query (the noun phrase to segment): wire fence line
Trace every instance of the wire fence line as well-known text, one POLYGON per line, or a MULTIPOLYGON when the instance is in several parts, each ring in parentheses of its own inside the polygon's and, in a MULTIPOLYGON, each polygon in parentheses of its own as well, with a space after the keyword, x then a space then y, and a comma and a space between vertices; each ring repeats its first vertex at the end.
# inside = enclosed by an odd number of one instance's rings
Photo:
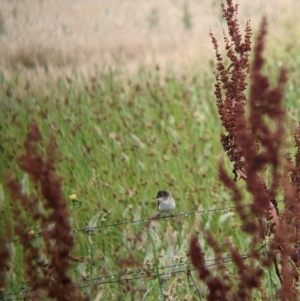
MULTIPOLYGON (((152 278, 165 277, 169 277, 176 274, 182 273, 186 273, 188 274, 196 270, 189 261, 186 263, 181 263, 169 266, 148 269, 142 268, 139 270, 118 273, 105 276, 100 276, 84 281, 80 281, 76 283, 79 289, 83 289, 89 287, 108 284, 120 283, 128 281, 140 280, 152 278), (177 270, 178 268, 182 269, 177 270)), ((98 226, 75 229, 71 230, 72 234, 83 232, 89 235, 94 234, 94 230, 111 227, 115 227, 138 223, 146 223, 152 221, 170 219, 178 217, 187 217, 193 215, 204 214, 222 211, 228 211, 239 208, 248 207, 252 204, 243 204, 245 205, 229 206, 219 208, 196 211, 163 216, 156 215, 150 218, 120 222, 108 224, 103 224, 98 226)), ((214 258, 205 260, 206 267, 212 267, 221 264, 228 264, 233 262, 233 258, 229 256, 220 259, 214 258)), ((22 289, 18 291, 2 294, 1 297, 7 297, 12 296, 12 299, 4 299, 7 300, 19 300, 24 299, 25 295, 31 293, 31 290, 22 289), (15 297, 22 294, 22 297, 15 297)), ((13 243, 18 242, 20 238, 15 238, 8 241, 0 242, 0 244, 13 243)), ((240 256, 246 260, 251 255, 245 254, 240 256)), ((33 239, 41 237, 41 232, 33 237, 33 239)), ((258 254, 264 254, 262 251, 258 254)))
MULTIPOLYGON (((188 275, 192 272, 196 270, 196 268, 192 267, 192 263, 184 263, 161 267, 149 269, 138 270, 105 276, 101 276, 93 278, 90 280, 77 282, 76 284, 79 289, 82 289, 94 286, 109 284, 122 283, 122 282, 147 279, 151 278, 155 279, 161 277, 170 277, 177 274, 184 273, 188 275), (162 271, 168 269, 181 268, 184 269, 166 272, 161 272, 157 273, 157 271, 162 271)), ((33 291, 24 289, 17 291, 11 292, 1 295, 2 298, 6 298, 5 301, 19 300, 23 299, 29 295, 33 291), (13 299, 7 299, 10 295, 13 299), (19 297, 14 297, 17 295, 23 295, 19 297)), ((205 267, 211 267, 216 266, 222 264, 228 264, 233 262, 233 257, 227 256, 221 259, 217 258, 208 259, 203 262, 207 263, 205 267)), ((245 260, 251 256, 248 254, 244 254, 240 256, 245 260)), ((260 255, 264 255, 264 252, 259 252, 260 255)))
MULTIPOLYGON (((103 284, 120 282, 134 280, 154 277, 163 276, 170 276, 178 273, 192 271, 197 270, 193 267, 191 262, 186 263, 177 264, 170 266, 166 266, 155 268, 139 270, 117 274, 107 276, 103 277, 103 276, 93 278, 91 282, 93 282, 89 286, 99 285, 103 284), (170 269, 176 269, 182 267, 186 268, 183 270, 179 270, 162 273, 158 274, 153 272, 170 269), (133 275, 132 277, 128 277, 128 275, 133 275), (134 276, 139 274, 142 276, 134 276), (125 276, 128 278, 121 278, 125 276), (98 283, 97 280, 101 280, 98 283)), ((218 258, 208 259, 204 261, 206 263, 215 261, 214 263, 206 264, 206 267, 216 266, 217 265, 232 262, 234 257, 228 256, 221 258, 221 260, 218 258)), ((244 254, 240 256, 244 259, 249 258, 250 254, 244 254)), ((264 252, 261 252, 259 254, 263 256, 264 252)), ((79 288, 87 286, 84 285, 79 288)), ((81 283, 83 282, 78 282, 81 283)))
MULTIPOLYGON (((178 217, 187 217, 192 215, 205 214, 213 212, 223 211, 227 210, 227 211, 238 208, 247 207, 251 206, 251 204, 244 204, 246 205, 228 206, 219 208, 203 210, 183 213, 176 214, 172 215, 162 216, 156 215, 150 218, 135 220, 112 223, 108 224, 102 223, 102 225, 95 226, 89 227, 91 226, 87 226, 83 228, 80 228, 71 230, 71 233, 74 234, 82 232, 84 232, 89 235, 93 235, 95 230, 105 228, 123 226, 129 224, 145 223, 161 219, 163 220, 178 217)), ((13 238, 13 239, 5 241, 0 242, 0 244, 6 244, 18 242, 21 238, 13 238)), ((33 240, 42 236, 40 232, 32 237, 33 240)))

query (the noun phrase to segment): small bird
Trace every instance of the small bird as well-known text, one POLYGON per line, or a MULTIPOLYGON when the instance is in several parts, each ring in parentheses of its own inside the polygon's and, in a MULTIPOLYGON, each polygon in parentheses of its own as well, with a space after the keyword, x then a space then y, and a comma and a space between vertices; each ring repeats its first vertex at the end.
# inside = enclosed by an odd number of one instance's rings
POLYGON ((160 190, 159 192, 158 190, 157 196, 153 199, 157 199, 158 201, 158 211, 161 213, 167 213, 172 211, 176 206, 173 198, 171 193, 169 191, 165 190, 160 190))

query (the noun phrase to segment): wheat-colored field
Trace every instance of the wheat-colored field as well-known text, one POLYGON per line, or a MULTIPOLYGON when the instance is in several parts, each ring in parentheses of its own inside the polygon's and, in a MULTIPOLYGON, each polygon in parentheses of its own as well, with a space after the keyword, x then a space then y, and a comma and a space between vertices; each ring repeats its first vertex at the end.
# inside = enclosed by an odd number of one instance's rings
MULTIPOLYGON (((121 65, 130 71, 135 70, 138 66, 145 65, 151 66, 157 63, 161 67, 170 66, 175 69, 182 69, 213 57, 213 51, 208 34, 210 29, 219 37, 222 32, 220 1, 212 0, 202 1, 198 0, 182 1, 168 0, 163 1, 111 0, 54 0, 50 1, 36 0, 13 1, 7 0, 2 0, 0 20, 0 57, 1 69, 6 73, 17 72, 21 74, 35 74, 42 75, 71 73, 75 70, 84 73, 92 73, 96 66, 103 68, 121 65)), ((280 1, 240 0, 240 17, 242 23, 246 22, 247 18, 251 18, 252 29, 257 30, 262 15, 267 14, 269 21, 269 38, 280 44, 295 46, 299 25, 297 24, 300 2, 293 0, 280 1)))

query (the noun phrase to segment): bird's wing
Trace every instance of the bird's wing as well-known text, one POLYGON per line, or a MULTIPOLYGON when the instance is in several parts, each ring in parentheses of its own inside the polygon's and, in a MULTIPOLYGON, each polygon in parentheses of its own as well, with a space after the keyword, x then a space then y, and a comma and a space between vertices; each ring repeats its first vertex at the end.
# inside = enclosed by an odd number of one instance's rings
POLYGON ((159 211, 160 200, 158 200, 157 203, 157 208, 159 211))

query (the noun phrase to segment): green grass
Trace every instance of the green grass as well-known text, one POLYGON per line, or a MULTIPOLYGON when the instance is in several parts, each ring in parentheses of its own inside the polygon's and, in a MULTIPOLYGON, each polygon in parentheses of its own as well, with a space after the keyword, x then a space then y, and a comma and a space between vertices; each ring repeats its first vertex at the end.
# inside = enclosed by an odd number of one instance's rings
MULTIPOLYGON (((115 71, 97 74, 90 80, 79 76, 71 82, 63 78, 48 86, 32 87, 20 83, 17 77, 11 80, 1 77, 0 101, 1 135, 1 181, 4 196, 1 205, 1 221, 10 220, 9 198, 3 179, 6 170, 12 169, 28 193, 33 189, 27 176, 18 169, 16 160, 24 151, 23 144, 30 124, 35 121, 39 126, 45 142, 39 147, 43 153, 50 136, 54 135, 58 144, 57 163, 57 174, 63 178, 63 190, 68 207, 73 229, 83 228, 89 223, 94 226, 138 219, 146 219, 156 214, 156 202, 152 199, 161 188, 172 191, 177 207, 173 214, 230 206, 234 205, 228 192, 223 188, 218 179, 218 163, 220 156, 225 157, 219 141, 220 123, 217 113, 213 88, 214 79, 212 74, 203 72, 198 76, 169 74, 165 78, 157 71, 142 70, 133 76, 115 71), (75 191, 82 204, 81 208, 74 206, 68 196, 75 191), (112 211, 103 221, 99 220, 108 210, 112 211)), ((153 222, 149 229, 145 229, 138 241, 133 240, 145 224, 137 223, 98 229, 92 237, 82 232, 75 233, 75 245, 73 255, 86 261, 73 264, 73 279, 77 282, 87 279, 83 284, 90 284, 91 278, 107 276, 139 269, 120 267, 119 260, 134 256, 145 269, 152 267, 157 275, 164 273, 158 268, 191 261, 187 255, 190 233, 196 233, 208 259, 214 257, 204 237, 204 229, 210 229, 221 243, 228 238, 234 242, 242 254, 248 253, 250 239, 240 229, 241 223, 233 211, 224 211, 179 217, 153 222)), ((129 281, 129 287, 124 283, 102 284, 94 287, 88 286, 80 290, 92 300, 98 295, 105 300, 131 300, 132 296, 137 300, 168 300, 163 295, 177 296, 179 300, 193 300, 197 298, 197 291, 193 284, 197 276, 193 273, 193 279, 184 272, 168 276, 159 276, 155 279, 138 279, 129 281)), ((9 245, 12 250, 11 268, 9 272, 9 291, 20 291, 26 280, 23 273, 22 250, 17 242, 9 245)), ((299 94, 295 77, 287 86, 289 116, 297 116, 299 111, 296 105, 299 94)), ((268 288, 279 285, 273 270, 265 273, 268 288)), ((28 231, 39 231, 28 216, 28 231)), ((198 290, 203 294, 205 289, 196 279, 198 290)), ((225 163, 229 172, 231 167, 226 157, 225 163)), ((245 192, 245 204, 250 200, 245 192)), ((296 125, 293 119, 288 126, 296 125)), ((136 277, 144 276, 137 272, 136 277)), ((37 237, 36 244, 41 243, 37 237)), ((231 274, 234 278, 234 267, 231 274)))

